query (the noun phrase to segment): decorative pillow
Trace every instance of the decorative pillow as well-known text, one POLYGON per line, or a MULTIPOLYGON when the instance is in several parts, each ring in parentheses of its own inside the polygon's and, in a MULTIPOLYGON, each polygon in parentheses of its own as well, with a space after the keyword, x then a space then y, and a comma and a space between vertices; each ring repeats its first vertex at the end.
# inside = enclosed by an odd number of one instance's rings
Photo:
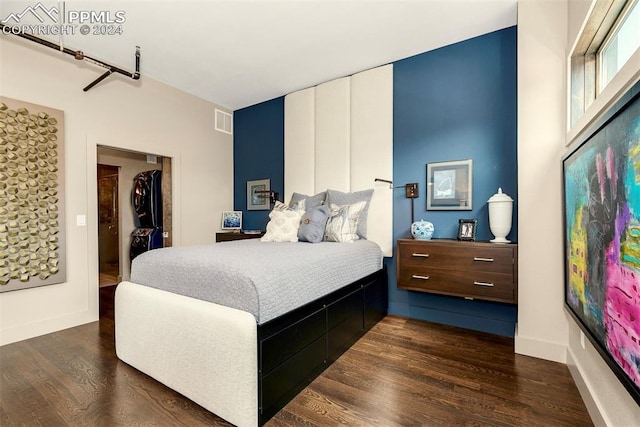
POLYGON ((323 241, 327 220, 329 215, 329 211, 328 207, 324 205, 320 205, 306 211, 302 217, 298 233, 298 239, 305 242, 316 243, 323 241))
POLYGON ((282 202, 278 201, 275 202, 273 210, 276 211, 300 211, 303 213, 305 210, 305 202, 303 199, 301 202, 296 204, 296 205, 291 207, 288 205, 282 202))
POLYGON ((312 196, 309 196, 294 192, 289 203, 289 206, 294 207, 302 203, 302 210, 309 210, 315 207, 325 204, 325 201, 327 192, 325 191, 312 196))
POLYGON ((300 224, 300 220, 303 212, 293 211, 294 210, 278 211, 274 210, 269 214, 270 220, 267 225, 265 235, 261 237, 261 241, 268 242, 297 242, 298 240, 297 234, 300 224))
POLYGON ((368 211, 373 193, 374 189, 369 189, 355 192, 347 193, 334 190, 327 190, 326 203, 328 205, 334 204, 340 206, 350 205, 359 202, 364 201, 365 205, 360 216, 357 233, 359 237, 367 239, 367 229, 368 211))
POLYGON ((326 223, 324 240, 328 241, 343 242, 349 242, 360 239, 357 233, 358 224, 362 213, 365 208, 366 202, 362 201, 350 205, 338 206, 333 204, 329 205, 329 217, 326 223))

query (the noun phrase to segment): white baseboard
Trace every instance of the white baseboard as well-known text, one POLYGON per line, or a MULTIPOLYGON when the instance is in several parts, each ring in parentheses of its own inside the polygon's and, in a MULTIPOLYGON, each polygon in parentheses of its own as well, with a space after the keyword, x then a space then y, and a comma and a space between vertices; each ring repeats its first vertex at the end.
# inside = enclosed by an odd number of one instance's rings
POLYGON ((27 324, 20 325, 0 330, 0 346, 51 333, 88 323, 93 322, 98 320, 97 313, 92 313, 88 310, 82 312, 74 313, 58 317, 27 324))
POLYGON ((526 337, 520 336, 516 329, 515 344, 515 353, 547 360, 566 364, 567 358, 567 350, 566 346, 561 344, 543 341, 526 337))
POLYGON ((581 372, 582 371, 570 348, 567 352, 567 365, 578 390, 584 402, 588 412, 593 422, 594 426, 607 426, 607 424, 590 389, 581 372))

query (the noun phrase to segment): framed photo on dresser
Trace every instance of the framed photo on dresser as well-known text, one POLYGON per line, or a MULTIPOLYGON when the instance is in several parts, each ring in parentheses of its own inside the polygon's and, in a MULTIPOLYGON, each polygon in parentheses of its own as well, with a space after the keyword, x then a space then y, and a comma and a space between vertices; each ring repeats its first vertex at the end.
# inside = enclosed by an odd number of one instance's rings
POLYGON ((475 219, 459 219, 458 234, 457 239, 463 241, 475 241, 476 236, 477 220, 475 219))

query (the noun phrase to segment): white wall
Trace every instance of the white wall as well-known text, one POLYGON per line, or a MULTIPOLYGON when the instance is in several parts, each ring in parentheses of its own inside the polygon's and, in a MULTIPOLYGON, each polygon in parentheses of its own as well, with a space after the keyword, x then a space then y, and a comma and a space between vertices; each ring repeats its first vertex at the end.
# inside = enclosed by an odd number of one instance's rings
POLYGON ((516 353, 562 362, 566 362, 566 345, 568 341, 568 328, 563 306, 563 246, 561 198, 561 156, 564 150, 566 106, 567 1, 519 0, 518 8, 518 216, 521 226, 519 230, 519 292, 518 323, 515 344, 516 353))
POLYGON ((173 158, 173 211, 174 246, 200 244, 214 242, 222 211, 232 209, 232 166, 233 162, 232 137, 214 130, 214 115, 215 105, 144 77, 138 82, 114 74, 86 93, 81 90, 104 71, 97 67, 15 37, 2 36, 0 40, 0 93, 5 96, 63 110, 65 115, 65 155, 67 270, 67 283, 0 294, 0 345, 97 320, 98 316, 98 272, 96 162, 98 145, 129 149, 173 158), (87 227, 76 227, 76 215, 87 215, 87 227))
POLYGON ((380 246, 385 256, 393 256, 392 231, 392 192, 387 184, 374 186, 374 178, 393 175, 393 65, 388 64, 346 77, 337 79, 289 94, 285 98, 285 201, 290 198, 294 190, 306 194, 315 194, 328 188, 340 191, 360 191, 375 186, 374 193, 370 203, 367 224, 367 239, 374 241, 380 246))
POLYGON ((564 300, 561 187, 561 159, 567 151, 566 146, 640 76, 640 54, 631 63, 590 108, 585 115, 567 135, 566 129, 567 105, 568 56, 591 4, 588 0, 552 1, 518 0, 518 118, 519 222, 528 225, 519 229, 519 305, 516 353, 568 363, 595 425, 625 426, 640 425, 640 409, 588 341, 582 349, 579 328, 563 309, 564 300))

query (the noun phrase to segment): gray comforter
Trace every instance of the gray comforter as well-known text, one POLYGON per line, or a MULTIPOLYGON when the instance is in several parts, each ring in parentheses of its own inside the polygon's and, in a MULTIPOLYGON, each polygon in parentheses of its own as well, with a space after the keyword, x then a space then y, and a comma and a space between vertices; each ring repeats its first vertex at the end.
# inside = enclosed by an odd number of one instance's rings
POLYGON ((381 269, 383 256, 377 244, 364 240, 347 243, 324 242, 316 244, 304 243, 284 243, 262 242, 257 239, 252 239, 199 246, 158 249, 147 252, 137 257, 132 264, 131 281, 140 284, 246 311, 253 314, 259 325, 381 269))

